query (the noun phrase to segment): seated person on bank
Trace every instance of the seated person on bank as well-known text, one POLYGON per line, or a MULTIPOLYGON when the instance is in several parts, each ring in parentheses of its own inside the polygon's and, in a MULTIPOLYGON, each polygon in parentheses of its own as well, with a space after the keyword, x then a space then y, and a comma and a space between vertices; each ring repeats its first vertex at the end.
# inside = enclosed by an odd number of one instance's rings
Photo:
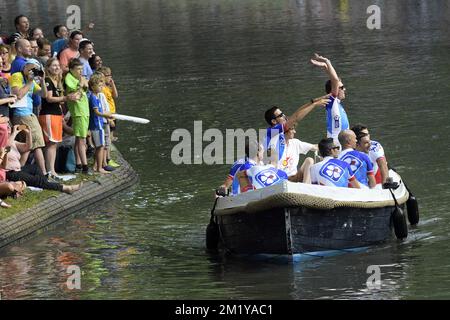
POLYGON ((324 160, 315 164, 311 168, 311 178, 312 184, 317 184, 326 186, 343 187, 361 188, 353 173, 349 165, 344 161, 337 159, 340 147, 334 143, 333 138, 325 138, 320 141, 318 145, 320 154, 324 160))
POLYGON ((300 154, 306 155, 309 151, 317 151, 319 146, 301 141, 298 139, 294 138, 296 132, 295 125, 285 131, 286 144, 283 155, 281 159, 278 163, 278 169, 285 171, 289 178, 289 181, 296 182, 311 183, 310 172, 310 168, 314 163, 313 158, 307 157, 303 162, 300 168, 298 170, 298 166, 300 158, 300 154))
POLYGON ((7 156, 6 170, 0 168, 0 171, 6 171, 4 175, 7 181, 24 181, 29 186, 45 189, 58 191, 70 194, 80 189, 82 185, 82 183, 74 185, 66 185, 55 182, 50 182, 45 175, 42 174, 40 168, 35 164, 21 167, 21 163, 20 160, 23 154, 27 153, 31 147, 32 143, 32 135, 28 126, 22 125, 15 125, 11 130, 7 145, 11 148, 7 156), (16 136, 22 131, 24 132, 26 139, 26 143, 21 143, 15 140, 16 136))
POLYGON ((6 117, 0 116, 0 207, 4 208, 8 208, 12 207, 2 199, 8 196, 15 196, 23 194, 27 185, 23 181, 9 182, 6 181, 5 173, 5 169, 7 164, 7 155, 10 149, 7 147, 8 141, 8 127, 7 123, 9 119, 6 117))
POLYGON ((338 158, 348 164, 354 173, 356 178, 360 184, 364 188, 366 187, 373 188, 376 186, 372 162, 366 154, 357 150, 353 150, 357 147, 357 138, 355 134, 352 130, 347 129, 339 132, 338 138, 342 148, 342 150, 338 158))
POLYGON ((241 193, 266 187, 288 179, 287 174, 283 171, 278 169, 271 165, 262 165, 260 164, 263 158, 264 149, 262 145, 256 141, 246 141, 245 150, 246 161, 239 169, 236 175, 239 182, 241 193))

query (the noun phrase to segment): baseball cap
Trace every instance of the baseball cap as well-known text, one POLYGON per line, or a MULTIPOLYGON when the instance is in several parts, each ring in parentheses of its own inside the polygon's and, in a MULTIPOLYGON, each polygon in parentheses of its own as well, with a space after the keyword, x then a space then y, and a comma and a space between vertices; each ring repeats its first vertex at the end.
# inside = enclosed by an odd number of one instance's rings
POLYGON ((37 60, 33 58, 28 58, 30 59, 26 59, 25 63, 22 68, 22 70, 24 69, 26 65, 30 64, 34 64, 38 69, 42 70, 42 66, 40 62, 37 60))

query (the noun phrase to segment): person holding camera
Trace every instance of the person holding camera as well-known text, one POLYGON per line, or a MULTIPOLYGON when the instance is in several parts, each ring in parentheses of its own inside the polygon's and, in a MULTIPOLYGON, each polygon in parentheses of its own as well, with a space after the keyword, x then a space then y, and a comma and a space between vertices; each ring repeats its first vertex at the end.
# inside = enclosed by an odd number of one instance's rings
MULTIPOLYGON (((13 112, 12 123, 16 125, 22 124, 27 125, 30 129, 32 137, 32 144, 30 150, 34 152, 34 158, 43 175, 46 173, 45 161, 42 149, 45 145, 41 127, 35 114, 33 114, 33 105, 32 94, 38 94, 42 97, 46 97, 47 91, 45 84, 41 87, 36 81, 42 83, 46 73, 41 68, 40 63, 35 59, 27 59, 21 71, 13 74, 9 80, 11 91, 11 93, 16 95, 19 101, 14 105, 13 112)), ((28 159, 29 151, 23 154, 24 159, 28 159)))
POLYGON ((11 75, 15 73, 20 72, 23 68, 26 62, 26 60, 31 58, 32 56, 32 50, 30 42, 26 39, 19 39, 14 45, 16 51, 16 55, 15 59, 11 62, 11 66, 10 73, 11 75))

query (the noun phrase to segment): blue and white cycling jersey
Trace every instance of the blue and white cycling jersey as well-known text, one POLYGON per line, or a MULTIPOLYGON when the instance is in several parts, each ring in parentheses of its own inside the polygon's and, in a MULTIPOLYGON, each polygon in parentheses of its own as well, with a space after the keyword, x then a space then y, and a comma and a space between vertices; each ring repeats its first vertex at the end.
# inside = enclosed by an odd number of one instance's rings
POLYGON ((254 189, 258 189, 270 186, 281 182, 288 179, 287 174, 283 171, 274 167, 271 165, 266 165, 262 166, 258 165, 254 165, 247 169, 246 168, 247 175, 249 178, 254 189))
MULTIPOLYGON (((277 162, 281 160, 285 150, 286 144, 284 132, 284 128, 282 124, 278 124, 274 126, 266 129, 266 135, 265 142, 264 146, 270 156, 271 159, 275 159, 277 162), (273 156, 277 153, 277 157, 273 156)), ((275 162, 271 164, 276 165, 275 162)))
POLYGON ((377 160, 383 158, 385 159, 385 154, 384 150, 382 146, 379 142, 372 140, 371 142, 371 146, 369 150, 369 157, 373 165, 373 169, 375 174, 376 183, 379 184, 382 182, 381 172, 380 172, 377 160))
POLYGON ((340 100, 336 97, 330 96, 330 102, 326 105, 327 119, 327 137, 332 138, 339 146, 338 136, 340 131, 344 130, 349 129, 349 123, 347 115, 343 106, 340 100))
POLYGON ((311 167, 311 182, 314 184, 318 184, 328 186, 344 187, 348 187, 349 182, 355 180, 354 174, 351 170, 350 166, 345 162, 335 158, 331 157, 325 157, 323 161, 315 164, 311 167))
POLYGON ((372 162, 367 155, 351 148, 342 151, 338 158, 348 164, 355 175, 356 179, 361 183, 368 186, 368 175, 374 175, 373 166, 372 162))
POLYGON ((236 174, 244 163, 245 163, 245 159, 243 157, 242 159, 238 159, 232 166, 229 173, 228 177, 233 180, 232 185, 231 194, 234 195, 238 194, 240 193, 239 182, 236 176, 236 174))

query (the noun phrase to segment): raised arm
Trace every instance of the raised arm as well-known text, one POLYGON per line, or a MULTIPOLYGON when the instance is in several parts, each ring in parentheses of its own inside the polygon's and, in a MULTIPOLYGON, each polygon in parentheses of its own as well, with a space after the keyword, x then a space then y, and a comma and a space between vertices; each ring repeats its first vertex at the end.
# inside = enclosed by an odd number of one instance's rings
MULTIPOLYGON (((46 98, 47 96, 47 88, 45 84, 45 71, 41 71, 43 72, 43 75, 38 77, 40 85, 35 84, 34 91, 33 93, 36 94, 40 95, 42 98, 46 98)), ((32 73, 31 71, 30 73, 32 73)))
POLYGON ((312 101, 305 104, 300 107, 290 116, 286 122, 285 126, 286 128, 290 128, 298 122, 304 118, 316 107, 322 106, 322 107, 327 105, 330 101, 330 99, 327 99, 327 96, 323 96, 315 99, 312 99, 312 101))
POLYGON ((316 53, 315 53, 313 58, 310 60, 312 64, 319 67, 324 69, 327 73, 331 82, 331 92, 333 96, 337 96, 338 94, 340 78, 338 76, 336 71, 332 65, 330 60, 316 53))
POLYGON ((86 37, 87 37, 87 34, 94 29, 95 24, 92 22, 91 22, 82 30, 82 34, 86 37))
POLYGON ((33 78, 30 74, 26 79, 26 84, 24 85, 20 78, 16 78, 13 74, 10 79, 10 83, 11 93, 15 95, 19 101, 21 99, 26 95, 27 95, 32 86, 33 82, 33 78), (16 81, 19 80, 21 81, 16 81))
MULTIPOLYGON (((32 137, 30 129, 27 127, 28 128, 21 130, 25 132, 26 137, 26 141, 25 143, 21 143, 16 141, 14 142, 18 150, 21 155, 31 150, 32 144, 32 137)), ((26 159, 25 160, 26 162, 26 159)))
POLYGON ((118 96, 118 92, 114 81, 112 77, 109 83, 109 87, 111 88, 112 93, 112 97, 115 99, 117 99, 119 95, 118 96))

